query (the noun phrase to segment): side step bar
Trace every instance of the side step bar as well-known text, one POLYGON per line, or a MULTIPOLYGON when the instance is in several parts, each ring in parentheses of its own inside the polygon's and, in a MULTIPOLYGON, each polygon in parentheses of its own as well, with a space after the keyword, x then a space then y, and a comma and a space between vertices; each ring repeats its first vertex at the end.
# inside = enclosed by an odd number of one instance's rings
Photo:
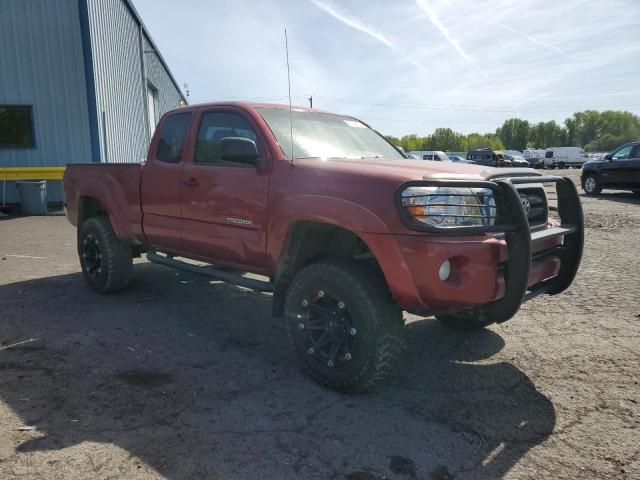
POLYGON ((243 277, 238 274, 218 269, 210 265, 195 265, 168 257, 160 255, 154 252, 149 252, 146 256, 150 262, 159 264, 180 270, 202 275, 257 291, 264 292, 272 292, 274 287, 271 282, 248 278, 243 277))

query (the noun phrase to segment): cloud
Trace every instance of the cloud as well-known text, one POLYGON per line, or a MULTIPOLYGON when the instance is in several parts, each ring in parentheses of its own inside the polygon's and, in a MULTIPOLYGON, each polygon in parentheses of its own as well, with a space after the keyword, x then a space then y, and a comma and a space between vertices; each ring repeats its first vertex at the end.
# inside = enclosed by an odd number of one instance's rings
POLYGON ((339 21, 369 36, 389 47, 395 49, 395 45, 384 35, 373 28, 364 24, 358 19, 344 14, 338 11, 332 6, 318 0, 309 0, 315 5, 339 21))
POLYGON ((459 55, 472 65, 480 72, 484 75, 488 76, 483 70, 479 68, 462 48, 457 40, 452 37, 435 12, 431 8, 426 0, 416 0, 417 5, 426 13, 432 23, 440 32, 451 46, 456 50, 459 55))
POLYGON ((335 19, 354 29, 363 33, 383 44, 397 53, 401 53, 411 64, 421 69, 425 70, 424 66, 414 58, 402 52, 400 48, 385 35, 377 30, 373 27, 364 23, 359 19, 353 16, 349 15, 337 10, 335 7, 325 2, 318 0, 311 0, 309 1, 335 19))
POLYGON ((543 42, 525 33, 515 29, 509 26, 499 22, 496 22, 495 24, 530 41, 540 46, 553 50, 557 53, 571 59, 574 59, 569 55, 565 54, 562 50, 552 45, 543 42))

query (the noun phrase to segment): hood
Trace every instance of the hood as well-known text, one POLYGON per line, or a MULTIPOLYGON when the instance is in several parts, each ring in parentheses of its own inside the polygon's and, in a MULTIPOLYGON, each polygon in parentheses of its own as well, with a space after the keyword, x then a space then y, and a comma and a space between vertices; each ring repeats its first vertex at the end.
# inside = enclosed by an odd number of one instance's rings
POLYGON ((480 181, 500 177, 527 176, 542 175, 535 170, 528 168, 498 168, 462 163, 406 159, 394 160, 382 158, 360 159, 328 158, 324 159, 314 158, 296 160, 295 163, 303 163, 307 166, 329 171, 339 171, 345 173, 362 174, 379 177, 384 177, 401 181, 418 180, 461 180, 480 181))

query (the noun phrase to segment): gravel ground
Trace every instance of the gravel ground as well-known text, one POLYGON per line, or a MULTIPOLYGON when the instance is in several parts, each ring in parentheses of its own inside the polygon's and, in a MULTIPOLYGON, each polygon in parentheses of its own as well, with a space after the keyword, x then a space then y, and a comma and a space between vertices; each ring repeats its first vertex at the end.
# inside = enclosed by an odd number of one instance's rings
MULTIPOLYGON (((0 478, 283 479, 303 478, 365 480, 369 479, 584 478, 640 478, 638 430, 640 308, 637 297, 640 286, 640 201, 625 193, 606 193, 597 198, 583 198, 588 233, 583 266, 571 290, 555 297, 544 297, 527 304, 513 320, 476 334, 451 333, 433 320, 407 316, 407 351, 395 377, 369 395, 345 396, 320 388, 300 373, 281 324, 271 319, 269 296, 139 261, 133 286, 122 294, 99 296, 85 288, 75 253, 75 230, 61 217, 0 219, 0 478), (1 347, 32 338, 39 340, 5 350, 1 347)), ((562 172, 578 179, 579 170, 562 172)))

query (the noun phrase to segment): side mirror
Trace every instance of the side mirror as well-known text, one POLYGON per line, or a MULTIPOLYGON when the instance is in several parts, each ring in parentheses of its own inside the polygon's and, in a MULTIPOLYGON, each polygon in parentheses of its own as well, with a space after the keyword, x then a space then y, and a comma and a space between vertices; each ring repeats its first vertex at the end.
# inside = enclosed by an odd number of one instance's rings
POLYGON ((607 154, 604 156, 604 160, 608 160, 608 161, 612 160, 612 156, 611 154, 607 154))
POLYGON ((256 143, 251 139, 240 137, 227 137, 222 139, 220 150, 220 158, 223 160, 253 165, 257 165, 258 153, 256 143))

